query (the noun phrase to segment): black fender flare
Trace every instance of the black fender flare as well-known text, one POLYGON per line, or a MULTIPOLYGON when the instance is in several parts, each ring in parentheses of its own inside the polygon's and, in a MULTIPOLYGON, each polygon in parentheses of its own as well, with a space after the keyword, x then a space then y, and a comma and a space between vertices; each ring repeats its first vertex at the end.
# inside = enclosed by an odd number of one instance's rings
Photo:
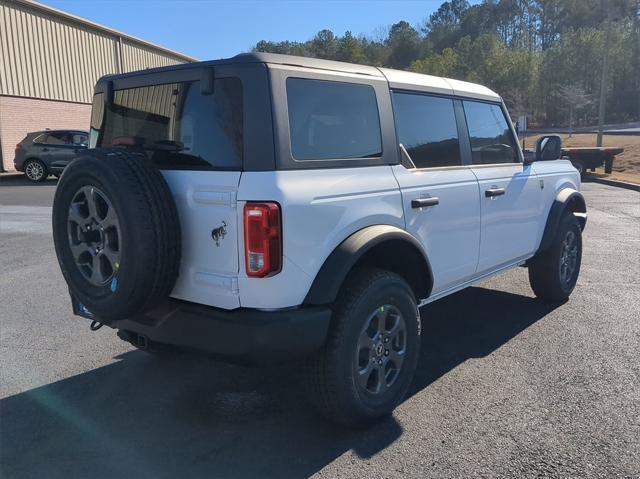
POLYGON ((332 303, 336 298, 342 284, 353 267, 369 252, 385 243, 397 245, 402 242, 408 246, 408 250, 399 251, 397 256, 381 258, 376 258, 383 262, 388 261, 398 267, 402 267, 402 256, 411 257, 410 262, 415 271, 423 271, 426 278, 420 277, 412 285, 418 300, 429 296, 433 285, 433 275, 430 263, 422 246, 416 238, 404 230, 390 225, 373 225, 354 232, 335 248, 325 261, 315 278, 304 300, 304 305, 322 305, 332 303))
POLYGON ((550 247, 554 238, 562 216, 567 211, 572 212, 577 218, 580 224, 581 230, 585 229, 587 218, 586 203, 582 194, 577 190, 570 188, 564 188, 559 192, 554 200, 549 213, 541 242, 537 252, 544 252, 550 247))

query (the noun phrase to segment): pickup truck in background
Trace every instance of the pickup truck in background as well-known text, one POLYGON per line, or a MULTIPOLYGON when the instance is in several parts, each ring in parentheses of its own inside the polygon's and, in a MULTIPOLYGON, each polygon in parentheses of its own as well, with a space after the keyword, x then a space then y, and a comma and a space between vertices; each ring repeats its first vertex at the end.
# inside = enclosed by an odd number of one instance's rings
POLYGON ((582 176, 588 169, 594 172, 597 167, 604 167, 604 171, 608 174, 612 173, 613 163, 615 156, 622 153, 625 149, 618 147, 572 147, 570 148, 564 147, 561 149, 563 156, 568 157, 574 166, 582 176))
MULTIPOLYGON (((578 171, 582 178, 587 170, 595 171, 597 167, 604 167, 604 171, 608 174, 612 173, 613 163, 615 156, 620 154, 625 150, 620 147, 562 147, 561 152, 563 157, 569 159, 573 165, 578 171)), ((533 158, 536 153, 532 150, 524 150, 525 158, 533 158)))

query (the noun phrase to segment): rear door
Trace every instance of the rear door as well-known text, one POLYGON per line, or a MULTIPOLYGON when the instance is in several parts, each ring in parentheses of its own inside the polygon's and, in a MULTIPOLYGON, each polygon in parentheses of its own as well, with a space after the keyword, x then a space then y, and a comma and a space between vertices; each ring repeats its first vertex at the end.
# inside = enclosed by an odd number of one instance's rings
POLYGON ((26 152, 26 158, 33 157, 40 159, 46 163, 50 162, 49 161, 49 155, 50 149, 47 143, 48 141, 48 133, 42 133, 34 138, 31 144, 25 142, 25 146, 29 149, 26 152))
POLYGON ((505 111, 501 104, 470 100, 463 100, 465 117, 468 128, 472 160, 472 170, 478 179, 482 221, 478 274, 494 270, 526 258, 534 252, 537 244, 539 216, 539 207, 541 199, 541 184, 532 168, 523 164, 516 138, 505 111))
POLYGON ((475 176, 468 166, 463 164, 455 110, 457 99, 407 91, 393 91, 392 96, 398 141, 407 151, 416 168, 408 168, 403 165, 394 165, 393 170, 400 185, 407 230, 421 241, 430 261, 434 278, 433 295, 435 296, 464 282, 472 277, 476 270, 480 237, 480 210, 478 184, 475 176))
POLYGON ((71 149, 67 132, 53 131, 42 135, 34 140, 34 144, 38 149, 40 159, 45 162, 48 168, 54 167, 62 162, 64 162, 71 153, 71 149))
MULTIPOLYGON (((105 123, 97 143, 105 147, 123 145, 144 150, 161 170, 172 192, 179 214, 182 233, 182 257, 180 274, 172 294, 174 298, 230 309, 239 307, 238 280, 238 247, 237 192, 246 151, 244 147, 245 105, 244 85, 240 74, 224 68, 169 72, 157 77, 158 84, 148 86, 156 78, 150 75, 141 81, 140 77, 126 78, 114 81, 113 104, 105 104, 105 123), (136 86, 143 82, 146 86, 136 86)), ((98 94, 98 104, 103 100, 102 94, 98 94)))

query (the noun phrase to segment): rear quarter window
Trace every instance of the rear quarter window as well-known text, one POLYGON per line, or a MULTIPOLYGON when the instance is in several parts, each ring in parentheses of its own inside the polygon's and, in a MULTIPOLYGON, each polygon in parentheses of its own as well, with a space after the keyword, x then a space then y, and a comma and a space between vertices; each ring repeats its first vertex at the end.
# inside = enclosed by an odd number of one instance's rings
POLYGON ((294 159, 303 161, 338 159, 375 158, 382 156, 381 131, 375 91, 370 85, 298 78, 288 78, 286 84, 291 150, 294 159))
POLYGON ((201 94, 198 81, 156 85, 115 91, 113 104, 107 107, 101 120, 101 107, 94 104, 94 113, 92 117, 92 137, 94 129, 99 132, 96 146, 129 148, 143 150, 161 169, 241 169, 243 156, 243 95, 241 81, 237 78, 221 78, 215 80, 214 93, 210 95, 201 94))

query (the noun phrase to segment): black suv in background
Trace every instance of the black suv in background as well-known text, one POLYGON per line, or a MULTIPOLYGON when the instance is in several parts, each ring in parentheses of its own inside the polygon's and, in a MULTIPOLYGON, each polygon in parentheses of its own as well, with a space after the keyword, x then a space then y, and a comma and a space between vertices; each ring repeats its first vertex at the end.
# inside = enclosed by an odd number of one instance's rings
POLYGON ((66 166, 70 162, 86 149, 88 144, 88 132, 80 130, 48 130, 28 133, 22 141, 16 145, 14 164, 16 170, 24 172, 29 181, 38 182, 43 181, 51 174, 59 177, 66 166))

